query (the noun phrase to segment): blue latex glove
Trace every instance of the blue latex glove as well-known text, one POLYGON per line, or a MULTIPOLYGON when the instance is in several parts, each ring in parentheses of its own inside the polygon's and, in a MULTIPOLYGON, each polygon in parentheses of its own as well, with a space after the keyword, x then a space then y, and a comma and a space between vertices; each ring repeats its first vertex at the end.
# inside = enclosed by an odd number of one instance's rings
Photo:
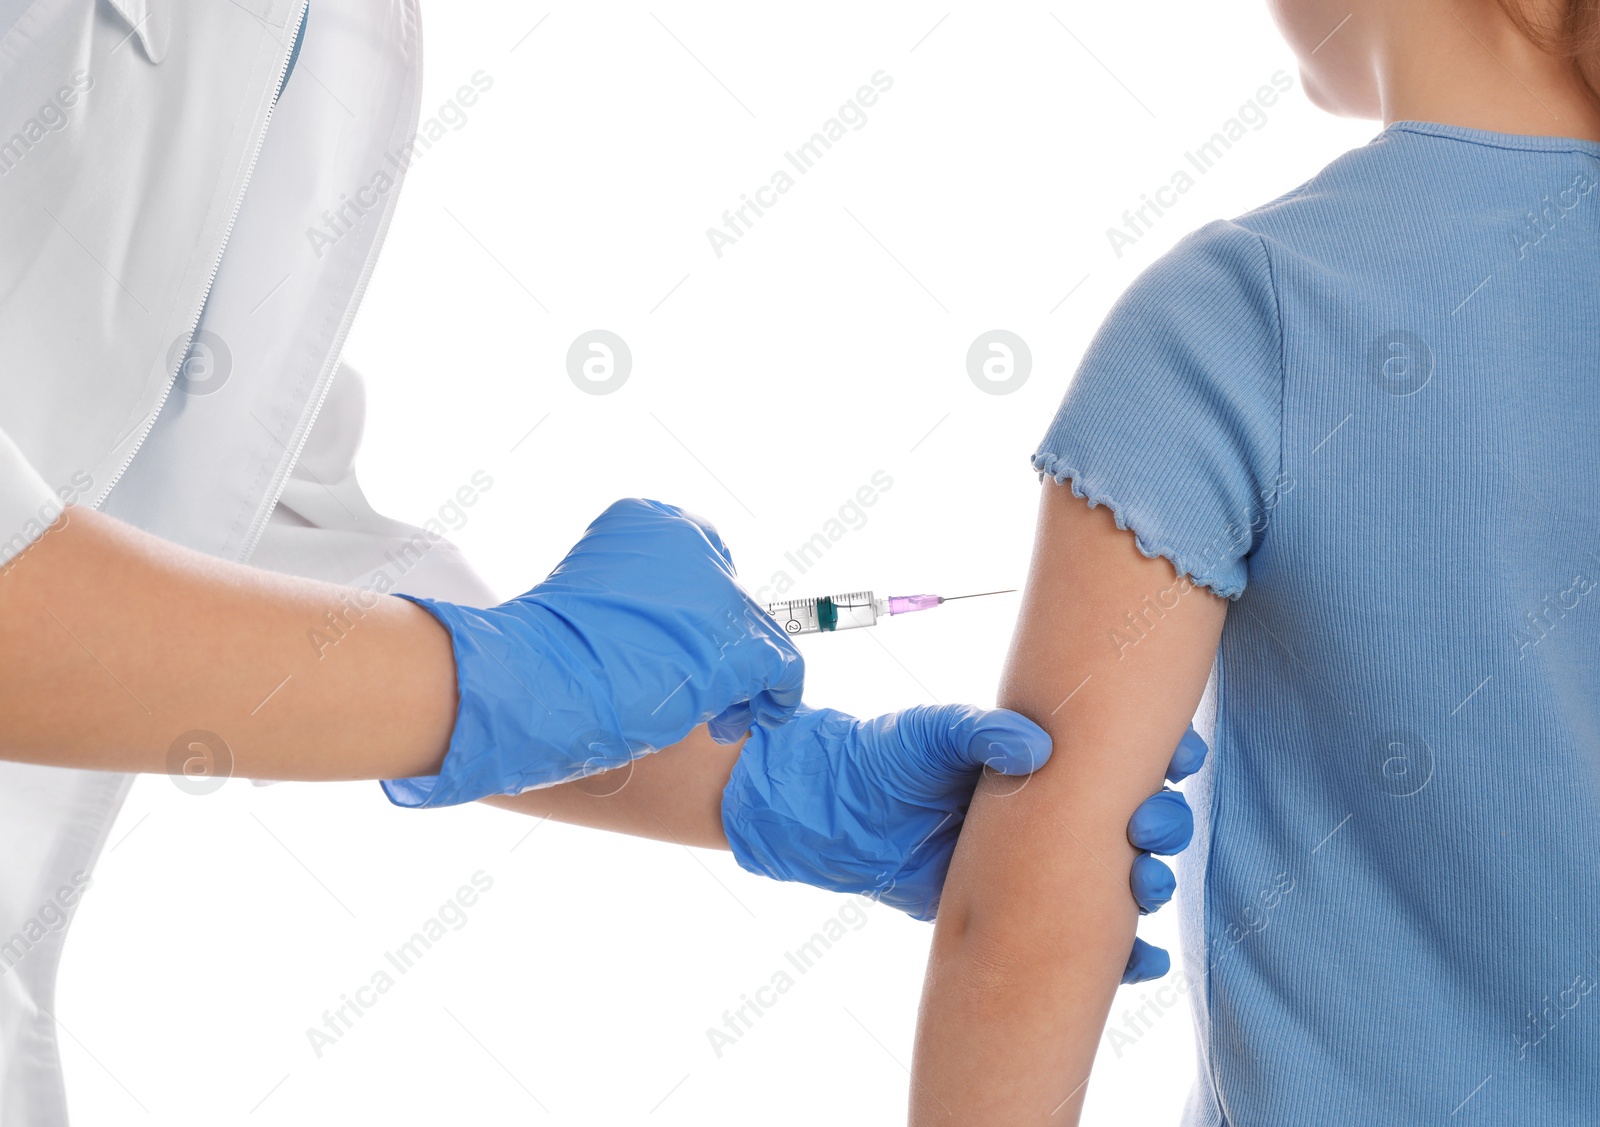
MULTIPOLYGON (((795 880, 835 891, 863 893, 925 921, 935 918, 951 856, 982 765, 1009 775, 1027 774, 1050 758, 1050 738, 1041 728, 1014 712, 952 705, 922 706, 864 721, 835 710, 800 708, 789 722, 777 727, 754 726, 724 792, 721 815, 733 854, 744 869, 780 880, 795 880)), ((1192 834, 1192 817, 1178 792, 1165 790, 1138 808, 1130 825, 1130 839, 1140 849, 1176 852, 1192 834)), ((1135 899, 1149 911, 1171 896, 1171 871, 1145 853, 1130 878, 1135 899)), ((1135 982, 1167 972, 1166 952, 1137 941, 1123 981, 1135 982)), ((1180 745, 1168 778, 1180 778, 1198 767, 1206 749, 1191 729, 1180 745)))
MULTIPOLYGON (((1142 852, 1135 858, 1130 885, 1142 913, 1154 912, 1171 900, 1177 882, 1171 869, 1152 854, 1173 855, 1188 847, 1194 832, 1193 813, 1182 794, 1167 787, 1140 805, 1129 822, 1128 840, 1142 852)), ((1170 956, 1166 951, 1137 938, 1122 982, 1136 983, 1164 976, 1170 970, 1170 956)), ((1200 769, 1207 755, 1207 745, 1191 726, 1182 737, 1165 773, 1168 781, 1177 783, 1200 769)))
POLYGON ((451 633, 459 691, 456 723, 440 775, 383 782, 387 795, 396 805, 433 808, 553 784, 612 768, 683 739, 696 725, 709 722, 713 737, 729 743, 753 724, 779 725, 794 711, 802 695, 803 661, 787 635, 738 584, 727 548, 711 525, 660 501, 619 500, 600 515, 546 580, 516 599, 486 610, 402 595, 431 612, 451 633))

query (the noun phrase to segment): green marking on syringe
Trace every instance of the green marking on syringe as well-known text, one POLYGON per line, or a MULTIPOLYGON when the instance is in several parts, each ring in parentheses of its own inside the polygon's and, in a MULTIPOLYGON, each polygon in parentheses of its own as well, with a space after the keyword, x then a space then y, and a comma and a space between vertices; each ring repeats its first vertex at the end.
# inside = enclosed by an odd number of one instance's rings
POLYGON ((877 597, 870 591, 857 591, 831 596, 787 600, 764 605, 766 612, 775 619, 789 636, 824 632, 846 632, 857 627, 872 626, 888 617, 929 609, 950 601, 1014 592, 996 591, 948 597, 929 594, 877 597))

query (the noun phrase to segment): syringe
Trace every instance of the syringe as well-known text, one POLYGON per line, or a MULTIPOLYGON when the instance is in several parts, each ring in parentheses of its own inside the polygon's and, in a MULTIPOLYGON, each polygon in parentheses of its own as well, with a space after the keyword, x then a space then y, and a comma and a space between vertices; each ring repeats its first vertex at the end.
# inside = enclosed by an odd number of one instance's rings
POLYGON ((782 601, 765 605, 767 611, 791 635, 835 631, 875 625, 879 618, 930 609, 945 602, 1012 592, 1016 589, 950 597, 927 594, 878 598, 870 590, 782 601))

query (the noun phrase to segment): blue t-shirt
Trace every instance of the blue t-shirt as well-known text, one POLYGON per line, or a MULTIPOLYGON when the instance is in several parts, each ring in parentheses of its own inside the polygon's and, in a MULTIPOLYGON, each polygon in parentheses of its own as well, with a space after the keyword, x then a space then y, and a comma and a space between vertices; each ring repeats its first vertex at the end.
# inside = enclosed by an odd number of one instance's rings
POLYGON ((1232 600, 1201 719, 1215 751, 1192 791, 1199 827, 1182 882, 1185 972, 1197 1018, 1201 1059, 1185 1122, 1195 1125, 1600 1124, 1600 190, 1600 143, 1400 121, 1275 202, 1195 231, 1132 283, 1090 346, 1034 464, 1112 511, 1143 549, 1232 600))

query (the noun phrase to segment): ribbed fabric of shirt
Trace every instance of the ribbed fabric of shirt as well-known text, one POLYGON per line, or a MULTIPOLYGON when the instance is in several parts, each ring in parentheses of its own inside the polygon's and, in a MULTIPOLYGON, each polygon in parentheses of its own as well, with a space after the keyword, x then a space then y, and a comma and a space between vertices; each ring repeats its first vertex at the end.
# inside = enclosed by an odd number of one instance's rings
POLYGON ((1242 217, 1201 227, 1138 277, 1093 340, 1034 464, 1113 513, 1140 545, 1232 602, 1206 707, 1214 755, 1190 788, 1199 826, 1180 875, 1185 987, 1197 1018, 1200 1069, 1184 1120, 1189 1125, 1600 1124, 1600 143, 1398 121, 1294 191, 1242 217))

